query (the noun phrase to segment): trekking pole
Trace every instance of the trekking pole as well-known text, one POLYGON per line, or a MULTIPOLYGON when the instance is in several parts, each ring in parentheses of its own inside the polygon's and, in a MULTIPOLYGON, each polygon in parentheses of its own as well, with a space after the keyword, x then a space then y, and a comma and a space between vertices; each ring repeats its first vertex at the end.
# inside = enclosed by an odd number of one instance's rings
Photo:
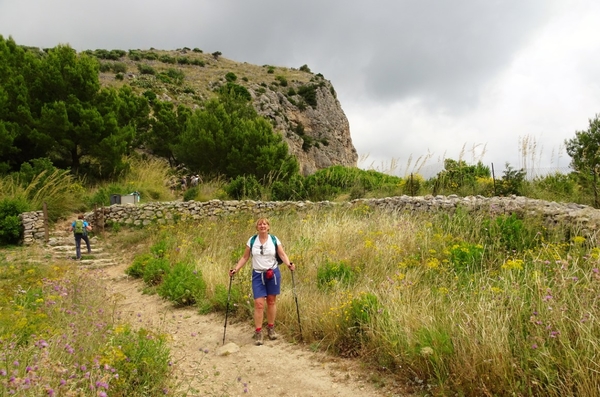
POLYGON ((293 293, 295 301, 296 306, 297 316, 299 326, 300 336, 300 341, 303 341, 302 330, 300 317, 298 301, 295 284, 295 276, 294 278, 295 271, 292 271, 292 277, 293 293))
POLYGON ((223 346, 225 342, 225 340, 226 331, 228 316, 229 306, 231 293, 231 289, 233 277, 233 275, 230 275, 230 281, 228 291, 227 303, 226 308, 226 314, 224 327, 223 340, 223 346))

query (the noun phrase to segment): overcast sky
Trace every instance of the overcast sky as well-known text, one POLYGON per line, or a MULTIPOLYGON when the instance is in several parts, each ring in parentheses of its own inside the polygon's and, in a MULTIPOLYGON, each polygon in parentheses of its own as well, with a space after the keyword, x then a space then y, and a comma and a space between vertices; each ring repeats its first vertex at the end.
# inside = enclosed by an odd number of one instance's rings
POLYGON ((18 44, 41 47, 69 44, 78 51, 89 49, 156 49, 199 48, 206 52, 221 51, 223 56, 236 61, 298 68, 305 64, 332 82, 349 121, 353 143, 361 157, 359 166, 403 175, 414 170, 418 159, 428 158, 420 171, 425 174, 438 170, 443 158, 463 159, 470 163, 479 160, 501 172, 506 162, 517 168, 567 168, 570 160, 564 149, 564 140, 573 137, 576 131, 588 129, 589 119, 600 113, 600 0, 308 0, 300 1, 270 0, 0 0, 0 35, 13 38, 18 44), (521 150, 524 141, 529 150, 521 150))

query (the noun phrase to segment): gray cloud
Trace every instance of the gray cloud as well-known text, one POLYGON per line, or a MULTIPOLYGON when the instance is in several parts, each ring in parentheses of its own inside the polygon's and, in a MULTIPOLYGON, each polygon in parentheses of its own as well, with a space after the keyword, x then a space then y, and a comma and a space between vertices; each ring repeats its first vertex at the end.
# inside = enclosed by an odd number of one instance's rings
POLYGON ((294 67, 306 64, 332 81, 350 121, 353 139, 359 152, 379 159, 396 158, 402 163, 430 152, 456 157, 464 144, 489 143, 488 152, 496 164, 518 161, 518 138, 531 133, 546 143, 546 152, 578 130, 587 128, 587 120, 600 111, 600 27, 596 22, 600 16, 600 7, 595 0, 574 0, 568 3, 557 0, 514 0, 492 1, 470 0, 340 0, 289 2, 278 0, 170 0, 102 0, 34 0, 0 1, 0 35, 13 37, 19 44, 44 47, 67 43, 77 49, 130 49, 198 47, 206 52, 221 51, 225 57, 242 62, 294 67))

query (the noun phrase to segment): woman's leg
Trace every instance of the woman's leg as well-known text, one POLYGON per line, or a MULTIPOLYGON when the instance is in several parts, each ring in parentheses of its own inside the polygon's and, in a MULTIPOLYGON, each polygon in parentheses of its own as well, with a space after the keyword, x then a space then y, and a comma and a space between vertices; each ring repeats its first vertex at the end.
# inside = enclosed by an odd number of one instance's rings
POLYGON ((267 323, 273 325, 275 321, 276 313, 276 295, 268 295, 266 299, 267 305, 267 323))
POLYGON ((262 328, 263 319, 264 313, 264 308, 265 298, 261 297, 254 300, 254 312, 255 328, 257 329, 262 328))

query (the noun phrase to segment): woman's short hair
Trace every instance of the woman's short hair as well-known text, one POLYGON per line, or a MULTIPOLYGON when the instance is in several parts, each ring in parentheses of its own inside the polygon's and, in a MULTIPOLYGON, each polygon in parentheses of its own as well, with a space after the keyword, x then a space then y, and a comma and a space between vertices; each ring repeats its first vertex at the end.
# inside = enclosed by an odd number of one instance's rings
POLYGON ((259 218, 256 222, 255 227, 258 228, 259 223, 264 222, 270 227, 270 223, 268 219, 269 218, 263 217, 261 218, 259 218))

